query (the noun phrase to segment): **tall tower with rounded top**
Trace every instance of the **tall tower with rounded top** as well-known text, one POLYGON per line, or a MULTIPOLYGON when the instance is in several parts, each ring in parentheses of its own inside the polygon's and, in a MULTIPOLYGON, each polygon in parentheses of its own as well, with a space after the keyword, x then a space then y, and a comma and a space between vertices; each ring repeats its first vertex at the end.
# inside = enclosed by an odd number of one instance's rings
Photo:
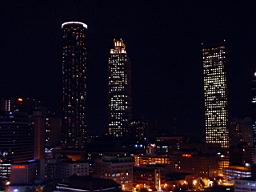
POLYGON ((87 94, 86 85, 86 63, 87 59, 86 40, 86 35, 87 25, 81 22, 75 21, 69 21, 71 22, 66 22, 61 25, 63 38, 62 47, 62 109, 63 127, 64 143, 67 148, 83 148, 86 139, 87 133, 86 99, 87 94))

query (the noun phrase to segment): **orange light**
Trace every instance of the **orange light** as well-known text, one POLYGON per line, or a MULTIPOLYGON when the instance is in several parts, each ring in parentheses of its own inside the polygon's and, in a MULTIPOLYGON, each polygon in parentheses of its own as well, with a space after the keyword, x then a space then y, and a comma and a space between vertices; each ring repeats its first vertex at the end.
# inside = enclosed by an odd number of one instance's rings
POLYGON ((18 166, 14 166, 11 168, 18 169, 25 169, 25 166, 21 165, 16 165, 18 166))
POLYGON ((18 98, 17 101, 19 102, 23 102, 23 99, 22 98, 18 98))
POLYGON ((193 185, 196 185, 197 184, 197 180, 195 179, 192 181, 193 185))
POLYGON ((192 154, 182 154, 182 157, 191 158, 192 156, 192 154))

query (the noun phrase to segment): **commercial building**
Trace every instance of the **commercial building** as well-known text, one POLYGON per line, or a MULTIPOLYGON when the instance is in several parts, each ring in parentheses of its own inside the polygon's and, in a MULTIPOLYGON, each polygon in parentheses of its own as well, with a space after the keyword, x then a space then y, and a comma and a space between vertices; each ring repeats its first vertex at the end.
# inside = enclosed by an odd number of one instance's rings
POLYGON ((12 164, 11 167, 11 172, 10 181, 12 185, 18 185, 33 184, 35 181, 39 176, 39 162, 34 161, 24 162, 26 163, 12 164))
POLYGON ((61 178, 65 178, 69 177, 73 175, 82 176, 88 176, 89 174, 89 164, 88 162, 78 161, 64 161, 63 163, 62 161, 59 167, 61 169, 59 170, 60 176, 61 178))
POLYGON ((206 143, 213 143, 219 145, 223 148, 228 148, 229 146, 228 116, 228 108, 227 89, 226 66, 226 49, 223 41, 222 43, 213 46, 203 45, 202 53, 203 61, 204 88, 204 95, 205 117, 205 137, 206 143))
POLYGON ((32 160, 33 158, 34 150, 33 145, 34 147, 33 136, 33 129, 31 123, 27 114, 22 112, 2 112, 0 116, 0 147, 1 161, 13 162, 15 163, 24 162, 28 160, 32 160))
POLYGON ((86 102, 87 91, 86 80, 86 63, 87 59, 86 40, 86 35, 87 25, 81 22, 73 21, 63 23, 61 27, 63 32, 62 57, 62 84, 63 82, 62 97, 63 126, 64 136, 64 145, 68 148, 83 148, 86 140, 87 132, 87 125, 86 102))
POLYGON ((89 163, 84 161, 74 161, 63 159, 48 159, 46 162, 46 174, 48 179, 60 179, 67 178, 73 175, 80 176, 88 176, 89 174, 89 163))
POLYGON ((122 156, 104 156, 100 159, 97 159, 95 162, 94 169, 94 173, 95 177, 103 178, 107 179, 111 179, 118 183, 122 186, 122 190, 127 191, 128 191, 132 190, 133 182, 133 162, 131 158, 130 157, 122 156))
POLYGON ((244 178, 250 178, 252 176, 251 173, 251 169, 250 167, 240 166, 230 166, 224 169, 224 177, 228 180, 234 180, 244 178))
POLYGON ((61 118, 57 117, 56 114, 49 112, 48 111, 45 117, 45 145, 47 148, 51 148, 55 147, 59 145, 61 140, 61 129, 62 123, 61 118))
POLYGON ((0 104, 0 110, 3 112, 12 112, 16 111, 25 112, 29 114, 32 114, 33 111, 37 111, 41 109, 41 101, 34 98, 25 97, 27 98, 19 97, 10 97, 8 98, 2 98, 0 104))
POLYGON ((138 166, 153 165, 159 164, 163 165, 167 165, 171 163, 171 160, 169 156, 161 155, 145 155, 147 156, 141 155, 134 155, 134 161, 135 166, 138 166))
POLYGON ((0 117, 0 178, 4 179, 8 179, 11 174, 11 164, 16 163, 20 163, 25 162, 34 158, 34 151, 33 128, 27 114, 22 112, 1 112, 0 117))
MULTIPOLYGON (((4 178, 8 178, 11 174, 11 165, 18 163, 24 163, 31 160, 40 160, 44 160, 44 141, 45 125, 43 112, 41 110, 41 102, 35 99, 18 97, 16 98, 2 99, 1 105, 0 124, 0 171, 0 177, 4 178)), ((42 165, 41 170, 44 171, 43 162, 42 161, 42 165)), ((42 177, 44 173, 40 171, 42 177)))
POLYGON ((256 163, 256 71, 255 68, 252 76, 251 94, 252 95, 251 98, 251 102, 252 118, 252 127, 253 135, 252 133, 253 137, 253 162, 256 163))
POLYGON ((195 176, 204 177, 217 177, 220 172, 220 166, 223 166, 222 162, 220 163, 217 156, 214 156, 206 154, 199 154, 184 153, 180 154, 172 155, 170 156, 171 162, 171 166, 170 166, 173 171, 173 172, 177 172, 188 173, 195 176))
POLYGON ((122 39, 114 39, 114 48, 110 50, 108 76, 108 84, 109 88, 108 93, 109 120, 108 129, 108 134, 117 137, 121 137, 127 135, 129 130, 129 126, 131 118, 131 72, 129 60, 128 58, 125 44, 122 39))
POLYGON ((76 192, 78 191, 83 192, 89 191, 92 192, 96 191, 115 192, 121 192, 121 186, 112 180, 108 179, 97 178, 81 176, 72 176, 57 184, 56 189, 55 188, 54 192, 76 192))
POLYGON ((34 111, 32 115, 32 123, 34 130, 34 159, 37 160, 42 160, 44 159, 45 143, 45 118, 42 112, 38 111, 34 111))
POLYGON ((229 127, 230 131, 230 146, 229 150, 230 160, 230 165, 243 166, 254 163, 253 162, 253 140, 252 123, 251 118, 243 118, 245 119, 240 119, 232 120, 229 127))
POLYGON ((251 192, 256 191, 256 180, 252 178, 247 178, 243 179, 239 179, 235 180, 235 187, 234 191, 237 192, 251 192))
POLYGON ((161 177, 162 175, 160 169, 159 169, 156 167, 150 167, 145 166, 141 167, 135 167, 134 170, 134 187, 137 189, 142 189, 144 188, 150 190, 159 191, 161 183, 161 177))
POLYGON ((135 143, 140 144, 144 144, 146 141, 146 137, 145 133, 147 128, 148 127, 147 122, 146 122, 142 120, 132 120, 130 123, 130 133, 135 143))
POLYGON ((8 180, 10 176, 11 172, 11 164, 9 160, 9 162, 7 161, 3 161, 3 159, 0 163, 0 178, 3 180, 8 180))

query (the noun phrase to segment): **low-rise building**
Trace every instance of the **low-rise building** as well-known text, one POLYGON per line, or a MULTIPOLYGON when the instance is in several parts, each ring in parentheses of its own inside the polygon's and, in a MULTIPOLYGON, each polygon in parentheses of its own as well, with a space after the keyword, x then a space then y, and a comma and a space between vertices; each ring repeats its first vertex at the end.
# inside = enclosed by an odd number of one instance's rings
POLYGON ((61 163, 61 166, 59 166, 61 175, 64 179, 65 178, 69 177, 73 175, 82 176, 88 176, 89 174, 89 164, 88 162, 80 161, 66 161, 61 163))
POLYGON ((147 156, 141 155, 135 155, 134 158, 135 166, 151 165, 160 164, 166 165, 170 164, 171 160, 169 159, 171 158, 165 155, 145 155, 147 156))
POLYGON ((122 186, 122 190, 124 190, 128 191, 132 190, 133 184, 133 162, 131 158, 132 157, 122 156, 104 156, 100 159, 95 160, 94 169, 94 174, 95 176, 100 178, 111 179, 118 183, 122 186))
POLYGON ((251 169, 250 167, 240 166, 230 166, 224 169, 224 177, 228 180, 232 180, 244 178, 250 178, 251 176, 251 169))
POLYGON ((256 180, 252 178, 247 178, 245 179, 235 180, 235 187, 234 191, 237 192, 255 192, 256 190, 256 180))
POLYGON ((29 162, 16 164, 12 164, 11 167, 11 171, 10 180, 11 184, 23 185, 28 184, 32 184, 38 179, 39 173, 39 163, 36 161, 33 161, 29 162))
POLYGON ((53 191, 56 192, 79 192, 77 191, 84 192, 88 191, 92 192, 96 191, 115 192, 121 192, 121 185, 112 180, 108 179, 97 178, 81 176, 72 176, 70 177, 65 179, 57 184, 56 189, 53 191))
POLYGON ((50 179, 60 179, 69 177, 73 175, 82 176, 88 176, 89 174, 89 163, 84 161, 73 161, 54 159, 52 159, 47 161, 46 170, 47 178, 50 179))

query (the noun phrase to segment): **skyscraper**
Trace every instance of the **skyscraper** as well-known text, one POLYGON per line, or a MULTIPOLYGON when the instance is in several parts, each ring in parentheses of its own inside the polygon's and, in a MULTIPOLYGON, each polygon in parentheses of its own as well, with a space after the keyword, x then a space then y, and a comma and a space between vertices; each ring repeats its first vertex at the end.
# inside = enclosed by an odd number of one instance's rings
POLYGON ((24 112, 20 112, 16 111, 16 112, 11 111, 9 112, 1 112, 0 115, 0 178, 8 178, 10 174, 10 167, 12 163, 20 163, 28 161, 33 159, 34 145, 33 132, 33 128, 29 119, 28 114, 24 112))
POLYGON ((61 137, 61 129, 62 123, 61 118, 58 117, 55 113, 48 111, 46 115, 45 122, 45 126, 46 130, 45 135, 45 143, 47 148, 52 148, 60 144, 61 137))
POLYGON ((64 143, 67 148, 83 148, 87 133, 86 110, 86 70, 87 52, 85 44, 86 44, 86 35, 87 25, 81 22, 73 21, 69 22, 62 23, 63 40, 62 49, 63 49, 62 58, 62 78, 63 88, 62 92, 63 122, 64 139, 64 143))
POLYGON ((226 54, 224 42, 216 46, 204 46, 202 50, 203 62, 204 84, 204 95, 205 117, 205 135, 206 143, 219 144, 223 148, 229 147, 229 132, 227 126, 228 122, 227 95, 227 84, 225 67, 226 63, 226 54))
POLYGON ((255 164, 256 162, 256 70, 254 69, 255 70, 252 77, 252 84, 251 91, 252 97, 251 102, 252 118, 252 124, 253 140, 253 160, 255 164))
POLYGON ((125 136, 128 132, 129 128, 129 122, 131 118, 131 73, 129 60, 127 54, 125 45, 122 39, 114 39, 114 48, 110 50, 109 62, 108 79, 109 93, 108 91, 109 97, 108 99, 109 115, 108 134, 116 137, 120 137, 125 136))
POLYGON ((44 158, 45 139, 45 118, 44 114, 40 111, 34 111, 32 115, 32 123, 34 131, 34 159, 37 160, 43 160, 44 158))

